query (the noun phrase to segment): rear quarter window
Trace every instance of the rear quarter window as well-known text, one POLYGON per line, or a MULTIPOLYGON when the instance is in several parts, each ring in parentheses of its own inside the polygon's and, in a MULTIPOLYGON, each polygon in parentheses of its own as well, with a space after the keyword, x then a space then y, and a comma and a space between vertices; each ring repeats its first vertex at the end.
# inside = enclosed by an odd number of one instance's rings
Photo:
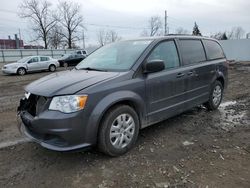
POLYGON ((225 56, 221 47, 216 41, 208 40, 204 40, 203 42, 204 44, 208 59, 211 60, 215 59, 224 58, 225 56))
POLYGON ((197 40, 187 39, 183 40, 181 39, 179 40, 180 48, 182 55, 183 64, 186 65, 197 63, 207 60, 206 59, 205 53, 201 40, 197 40))

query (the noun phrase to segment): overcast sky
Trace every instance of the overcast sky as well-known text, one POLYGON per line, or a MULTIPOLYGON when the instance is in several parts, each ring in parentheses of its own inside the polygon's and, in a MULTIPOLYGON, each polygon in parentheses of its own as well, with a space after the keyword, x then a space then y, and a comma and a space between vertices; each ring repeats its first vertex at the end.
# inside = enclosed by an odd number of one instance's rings
MULTIPOLYGON (((208 36, 219 31, 226 31, 235 26, 242 26, 246 33, 250 31, 250 0, 220 0, 220 2, 213 0, 205 0, 201 1, 195 0, 71 0, 80 3, 86 29, 85 33, 87 44, 93 44, 97 42, 96 32, 102 28, 115 30, 123 39, 139 37, 143 30, 143 28, 148 28, 148 19, 152 16, 156 15, 161 16, 164 20, 164 10, 167 10, 168 14, 168 24, 170 33, 172 33, 179 27, 183 27, 191 32, 195 21, 196 21, 199 26, 201 33, 208 36)), ((18 17, 16 12, 18 12, 18 6, 23 0, 5 0, 0 7, 0 38, 7 38, 9 34, 12 36, 20 30, 25 43, 28 44, 33 38, 30 24, 25 20, 18 17)), ((55 5, 57 1, 54 1, 54 7, 55 5)))

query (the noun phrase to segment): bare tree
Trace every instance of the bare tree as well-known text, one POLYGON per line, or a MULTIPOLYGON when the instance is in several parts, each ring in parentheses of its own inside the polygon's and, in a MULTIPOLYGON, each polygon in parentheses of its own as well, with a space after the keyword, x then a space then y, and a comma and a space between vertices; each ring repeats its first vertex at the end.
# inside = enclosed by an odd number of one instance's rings
POLYGON ((100 29, 97 33, 97 39, 100 46, 104 46, 105 45, 107 41, 106 42, 107 38, 106 33, 104 29, 100 29))
POLYGON ((233 29, 235 30, 235 37, 236 39, 240 39, 244 36, 245 32, 242 27, 237 27, 233 29))
POLYGON ((215 33, 209 36, 212 38, 214 38, 220 40, 223 34, 222 32, 219 32, 215 33))
POLYGON ((162 29, 162 22, 160 17, 158 16, 152 16, 149 21, 150 31, 150 36, 160 35, 162 34, 160 30, 162 29))
POLYGON ((53 15, 52 11, 50 10, 51 4, 46 0, 38 1, 40 0, 25 0, 20 4, 19 9, 20 7, 19 16, 22 18, 29 19, 31 23, 33 31, 36 33, 36 40, 42 39, 44 43, 44 48, 47 49, 48 45, 48 36, 51 29, 53 28, 57 21, 53 15))
POLYGON ((239 39, 243 38, 243 37, 245 33, 244 29, 242 27, 238 26, 239 27, 234 27, 230 30, 232 31, 227 32, 227 35, 228 39, 239 39))
POLYGON ((181 27, 178 27, 175 31, 176 34, 186 34, 191 33, 189 31, 181 27))
POLYGON ((57 49, 61 46, 64 41, 63 40, 63 35, 61 34, 62 32, 62 28, 60 26, 56 25, 51 29, 51 30, 49 34, 49 42, 50 46, 56 49, 57 49))
POLYGON ((163 25, 160 17, 158 16, 152 16, 148 21, 148 29, 145 28, 140 35, 140 36, 144 37, 153 36, 158 36, 163 35, 162 27, 163 25))
POLYGON ((145 29, 144 29, 140 35, 140 36, 144 37, 148 37, 149 35, 148 31, 145 29))
POLYGON ((107 30, 107 36, 108 40, 107 38, 108 42, 115 42, 121 40, 121 37, 119 37, 117 32, 113 30, 109 30, 108 32, 107 30))
POLYGON ((214 38, 218 40, 227 40, 228 38, 227 34, 225 33, 227 32, 218 32, 214 34, 209 37, 214 38))
POLYGON ((78 3, 74 3, 67 1, 61 1, 63 2, 59 2, 58 8, 59 12, 59 21, 63 29, 63 32, 61 33, 66 40, 69 49, 70 47, 70 50, 73 46, 73 43, 77 40, 79 40, 79 37, 77 35, 78 29, 79 27, 83 27, 83 18, 80 12, 81 7, 80 6, 78 3))
POLYGON ((246 36, 247 39, 250 38, 250 33, 247 33, 246 36))
POLYGON ((97 33, 97 39, 100 46, 104 46, 105 44, 115 42, 121 40, 121 36, 120 38, 117 32, 113 30, 109 30, 107 31, 103 29, 100 29, 97 33))

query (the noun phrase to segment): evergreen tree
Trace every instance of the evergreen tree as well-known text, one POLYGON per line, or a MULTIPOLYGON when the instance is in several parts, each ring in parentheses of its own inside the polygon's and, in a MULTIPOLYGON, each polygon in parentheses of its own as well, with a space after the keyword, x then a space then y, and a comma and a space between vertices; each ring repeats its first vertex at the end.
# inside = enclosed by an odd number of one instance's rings
POLYGON ((228 40, 228 38, 225 32, 224 32, 222 36, 221 35, 221 40, 228 40))
POLYGON ((196 22, 195 23, 193 29, 193 35, 199 36, 203 36, 202 35, 196 22))

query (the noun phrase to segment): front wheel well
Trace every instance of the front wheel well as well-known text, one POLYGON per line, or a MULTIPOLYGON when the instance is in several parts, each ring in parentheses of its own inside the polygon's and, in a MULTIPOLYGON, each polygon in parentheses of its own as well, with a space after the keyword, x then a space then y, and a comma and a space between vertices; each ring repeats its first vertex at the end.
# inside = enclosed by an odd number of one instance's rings
POLYGON ((18 70, 23 69, 24 69, 26 73, 27 71, 28 70, 24 67, 18 67, 16 73, 18 73, 18 70))
POLYGON ((134 109, 136 113, 138 116, 139 121, 140 125, 140 129, 141 127, 141 117, 139 112, 141 111, 139 109, 133 101, 127 100, 121 100, 123 101, 119 101, 115 103, 110 106, 103 112, 102 117, 101 117, 99 122, 98 123, 98 133, 99 131, 100 125, 101 123, 108 111, 116 106, 123 105, 127 105, 134 109))
POLYGON ((52 65, 53 66, 56 68, 56 65, 52 63, 50 64, 49 65, 49 69, 52 65))
POLYGON ((222 77, 218 77, 216 80, 220 82, 222 85, 224 89, 224 78, 222 77))

